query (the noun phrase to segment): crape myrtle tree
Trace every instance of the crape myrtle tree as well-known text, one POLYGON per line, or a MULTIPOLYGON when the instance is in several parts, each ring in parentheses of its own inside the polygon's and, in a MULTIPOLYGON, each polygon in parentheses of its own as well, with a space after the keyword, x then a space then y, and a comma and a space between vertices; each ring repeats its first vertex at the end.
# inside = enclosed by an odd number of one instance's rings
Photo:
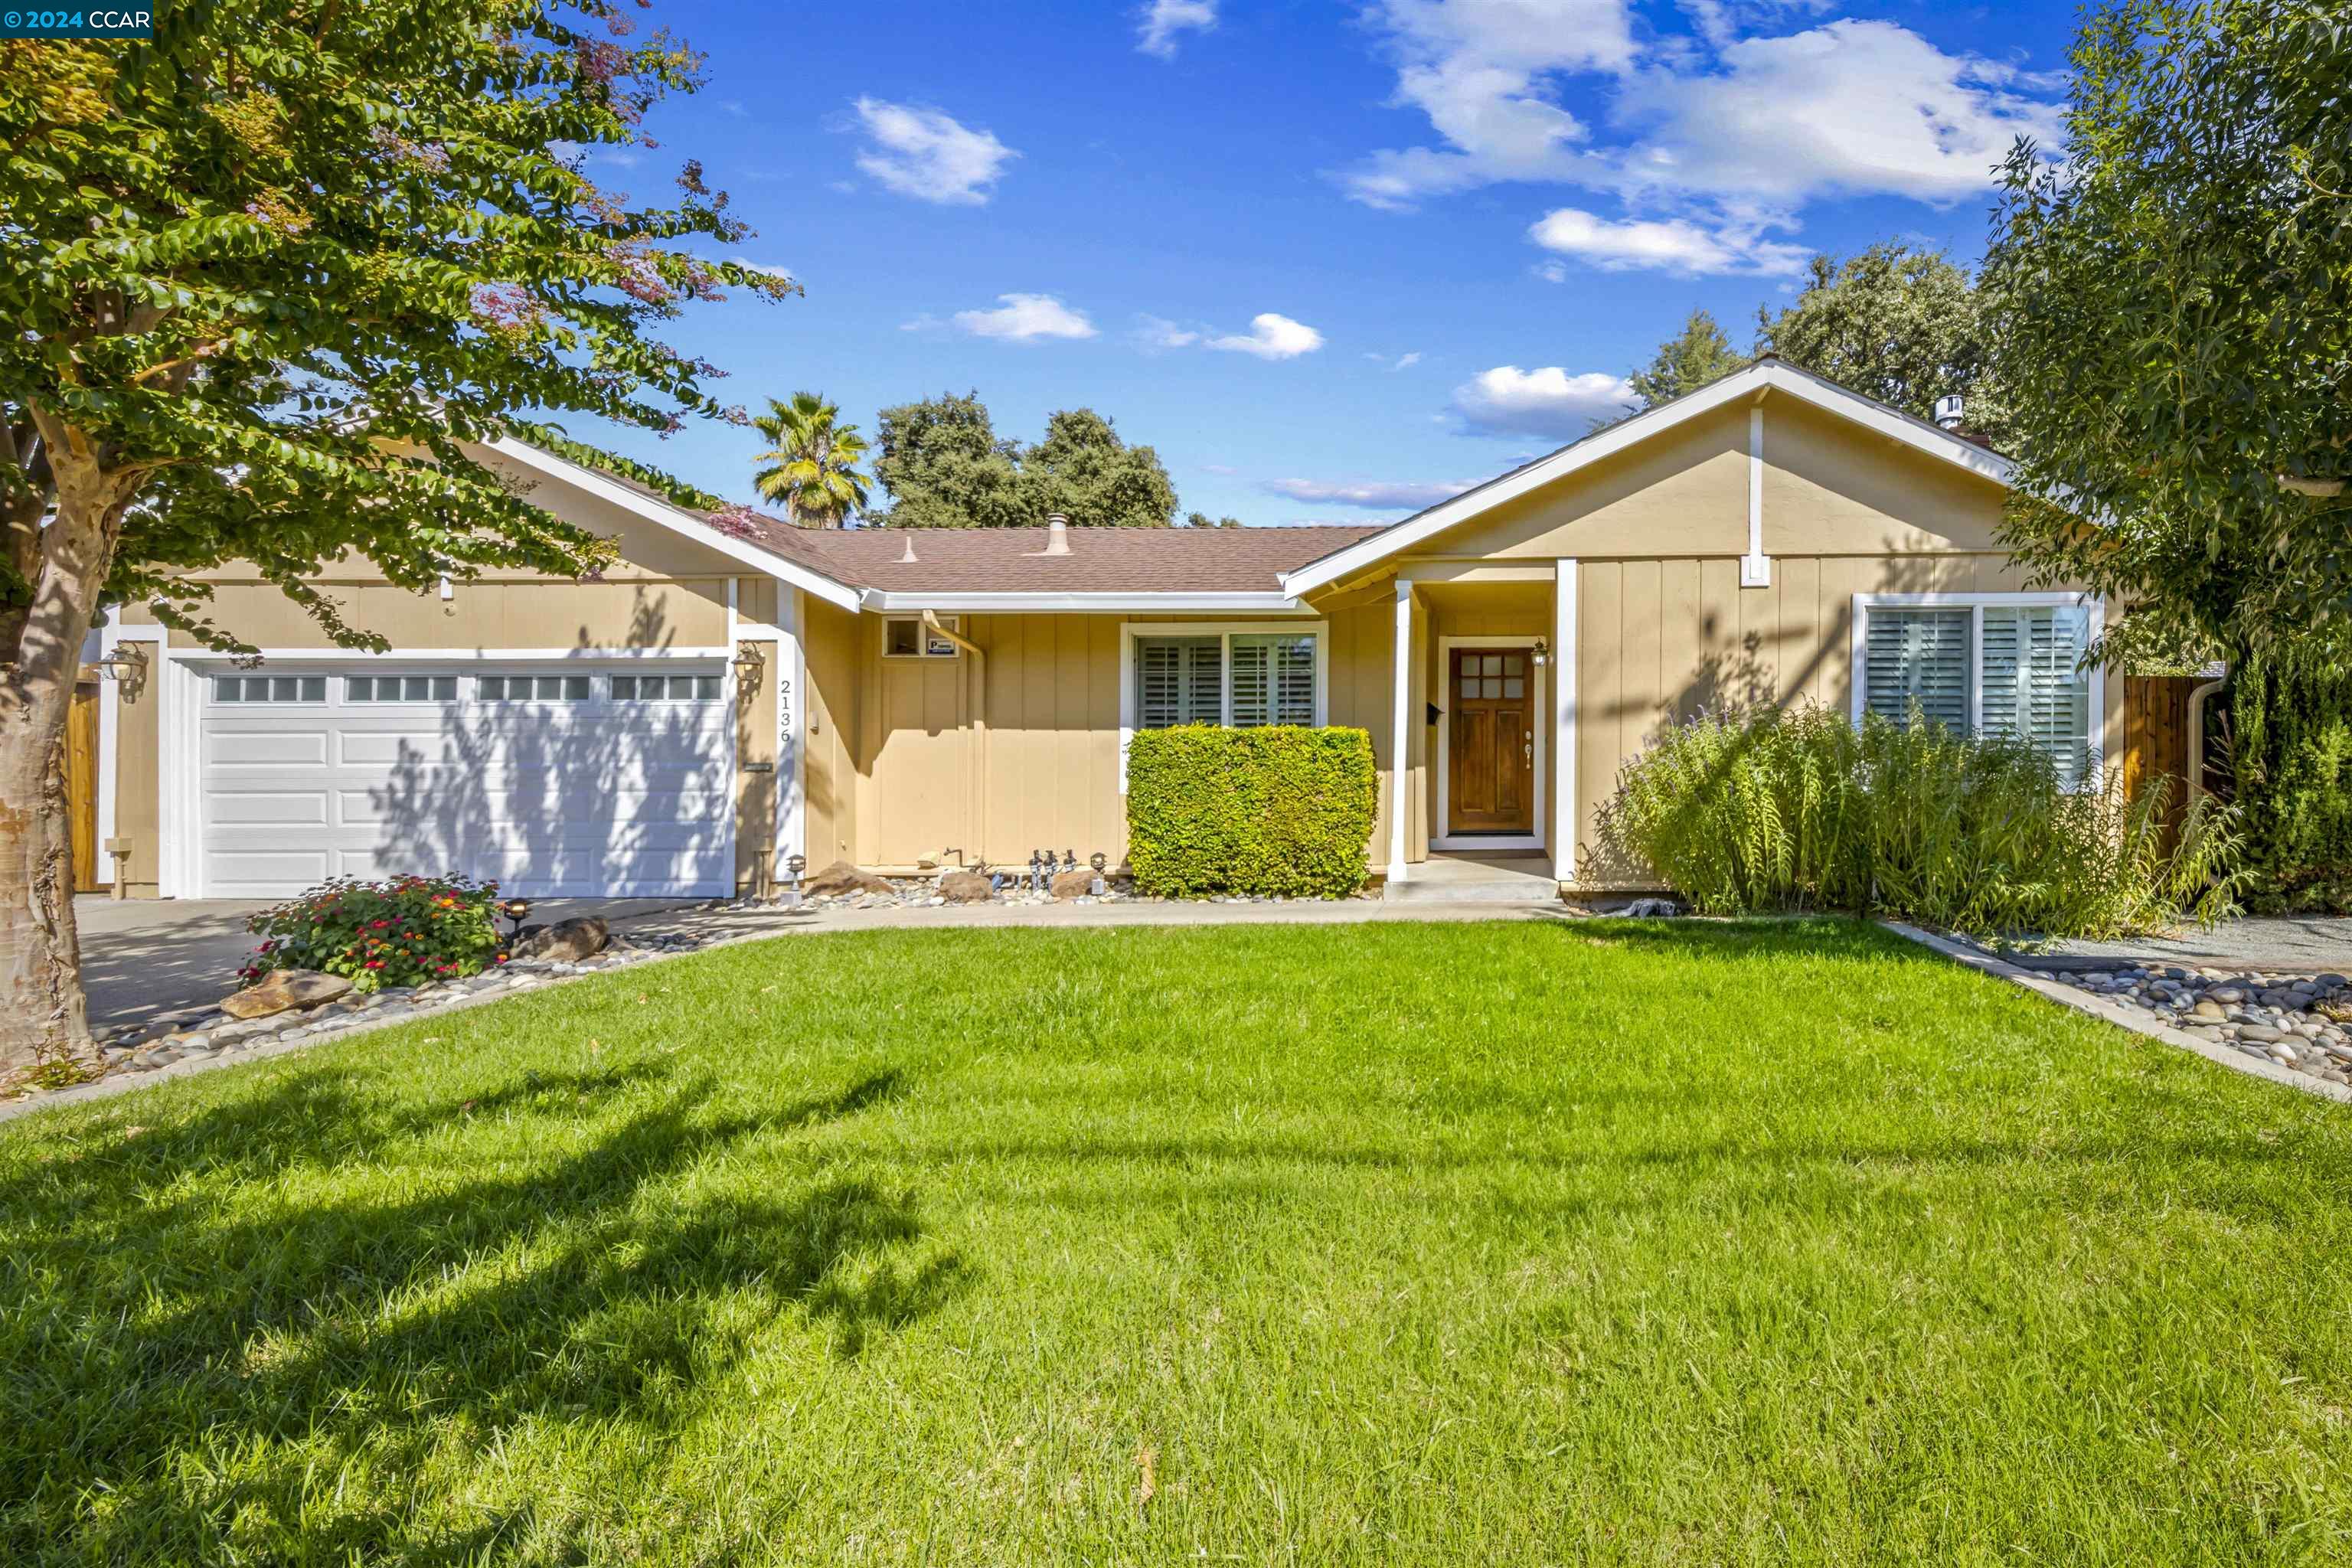
POLYGON ((651 103, 697 85, 698 58, 606 0, 453 0, 429 6, 330 0, 188 0, 158 9, 152 42, 0 41, 0 409, 10 440, 0 459, 7 546, 0 554, 0 1069, 87 1057, 61 757, 84 636, 102 608, 135 600, 213 647, 236 649, 191 572, 240 559, 303 605, 338 644, 382 647, 304 581, 350 552, 415 590, 494 566, 578 574, 609 556, 609 546, 528 503, 462 449, 533 414, 574 413, 662 431, 690 416, 725 416, 703 384, 716 373, 660 343, 654 325, 730 285, 776 298, 793 288, 782 277, 696 258, 696 238, 734 243, 744 232, 689 163, 672 205, 637 208, 582 173, 585 149, 637 142, 651 103))

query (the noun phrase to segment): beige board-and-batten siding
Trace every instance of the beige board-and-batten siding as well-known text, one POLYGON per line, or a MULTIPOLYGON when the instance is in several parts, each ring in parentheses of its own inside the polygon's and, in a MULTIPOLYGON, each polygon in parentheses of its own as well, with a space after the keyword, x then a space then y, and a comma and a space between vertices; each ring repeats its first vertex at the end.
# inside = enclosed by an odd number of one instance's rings
MULTIPOLYGON (((2027 591, 2025 574, 2002 555, 1946 552, 1899 557, 1784 556, 1774 558, 1769 586, 1740 588, 1737 557, 1581 561, 1579 567, 1577 759, 1578 843, 1589 851, 1595 844, 1595 817, 1626 763, 1644 750, 1663 729, 1709 710, 1813 703, 1842 714, 1850 712, 1853 689, 1853 605, 1855 594, 1965 594, 2027 591)), ((2123 682, 2107 679, 2098 722, 2104 760, 2117 763, 2123 720, 2123 682)))
MULTIPOLYGON (((958 631, 984 652, 984 688, 970 657, 901 659, 883 656, 886 616, 844 613, 803 596, 808 677, 805 788, 808 859, 815 866, 841 858, 869 867, 905 868, 960 848, 965 861, 1020 866, 1038 848, 1122 858, 1128 834, 1119 778, 1121 644, 1128 623, 1232 622, 1245 617, 1097 614, 963 614, 958 631)), ((1391 643, 1386 602, 1335 610, 1325 616, 1327 721, 1369 730, 1384 779, 1388 766, 1391 643)), ((1370 843, 1384 845, 1385 815, 1370 843)))
MULTIPOLYGON (((2005 490, 1998 484, 1783 395, 1719 409, 1495 509, 1427 542, 1400 564, 1577 562, 1575 678, 1577 848, 1591 850, 1596 813, 1614 788, 1622 768, 1667 726, 1708 707, 1809 701, 1848 712, 1853 685, 1853 605, 1855 594, 2022 592, 2036 587, 1998 546, 2005 490), (1771 576, 1767 586, 1741 587, 1739 557, 1747 552, 1752 416, 1761 413, 1761 532, 1771 576)), ((1448 637, 1447 598, 1477 592, 1423 584, 1415 635, 1448 637)), ((2106 680, 2099 721, 2104 758, 2120 758, 2122 682, 2106 680)), ((1509 629, 1532 622, 1532 602, 1513 613, 1509 629)), ((1413 757, 1416 789, 1435 759, 1413 757)), ((1423 685, 1435 672, 1434 655, 1424 662, 1423 685)))

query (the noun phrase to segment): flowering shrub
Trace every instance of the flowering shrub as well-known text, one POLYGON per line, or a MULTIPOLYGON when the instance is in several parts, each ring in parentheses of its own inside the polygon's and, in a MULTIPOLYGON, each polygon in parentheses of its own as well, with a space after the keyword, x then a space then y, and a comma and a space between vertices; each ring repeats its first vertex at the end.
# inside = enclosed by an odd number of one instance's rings
POLYGON ((265 939, 239 973, 247 984, 274 970, 299 968, 348 976, 361 992, 395 985, 413 985, 477 973, 503 961, 495 923, 497 884, 467 879, 410 876, 377 880, 340 878, 249 918, 248 930, 265 939))

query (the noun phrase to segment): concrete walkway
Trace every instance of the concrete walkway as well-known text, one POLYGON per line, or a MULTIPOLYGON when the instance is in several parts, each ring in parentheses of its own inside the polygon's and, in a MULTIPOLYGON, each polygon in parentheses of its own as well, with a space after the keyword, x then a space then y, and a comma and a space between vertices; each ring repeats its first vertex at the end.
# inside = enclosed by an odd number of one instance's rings
POLYGON ((2054 943, 2046 951, 2028 952, 2003 952, 1997 955, 2012 965, 2044 972, 2127 967, 2140 963, 2307 973, 2352 973, 2352 918, 2303 917, 2253 917, 2225 922, 2210 930, 2190 929, 2172 936, 2116 942, 2068 941, 2054 943))

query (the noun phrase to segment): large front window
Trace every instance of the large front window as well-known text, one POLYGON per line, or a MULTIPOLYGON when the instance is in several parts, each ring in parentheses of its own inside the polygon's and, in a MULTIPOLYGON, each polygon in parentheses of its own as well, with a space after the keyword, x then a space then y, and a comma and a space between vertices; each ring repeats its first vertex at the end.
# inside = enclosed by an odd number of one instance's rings
POLYGON ((1318 721, 1317 671, 1320 637, 1313 632, 1286 632, 1137 636, 1133 653, 1135 729, 1159 729, 1191 723, 1226 724, 1242 727, 1275 724, 1312 725, 1318 721))
POLYGON ((2074 785, 2094 777, 2097 769, 2092 672, 2084 657, 2094 635, 2091 609, 2077 603, 2030 603, 2008 595, 1951 602, 1862 604, 1858 708, 1901 722, 1915 707, 1926 720, 1960 733, 2021 736, 2050 757, 2063 781, 2074 785))

